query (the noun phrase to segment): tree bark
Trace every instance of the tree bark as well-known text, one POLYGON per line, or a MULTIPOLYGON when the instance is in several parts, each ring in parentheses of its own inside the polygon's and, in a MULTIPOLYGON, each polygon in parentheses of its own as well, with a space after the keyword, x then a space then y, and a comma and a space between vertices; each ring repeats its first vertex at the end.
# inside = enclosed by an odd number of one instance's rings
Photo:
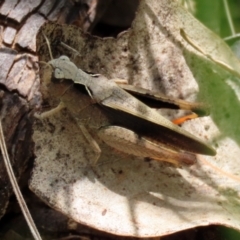
MULTIPOLYGON (((40 79, 39 74, 38 55, 36 51, 36 37, 39 30, 43 24, 49 21, 54 21, 60 23, 65 23, 74 24, 82 28, 86 31, 91 30, 107 9, 112 0, 83 0, 79 1, 71 0, 38 0, 34 1, 26 0, 5 0, 0 3, 0 63, 1 67, 0 78, 0 113, 9 155, 16 176, 19 181, 26 173, 27 167, 34 158, 32 137, 33 116, 34 110, 41 107, 41 94, 39 91, 40 79)), ((12 194, 12 189, 5 168, 2 157, 0 155, 0 218, 5 214, 9 203, 9 199, 12 194)), ((130 12, 135 10, 133 5, 130 12)), ((129 16, 125 23, 128 21, 130 25, 129 16)), ((117 22, 122 22, 122 19, 117 22)))

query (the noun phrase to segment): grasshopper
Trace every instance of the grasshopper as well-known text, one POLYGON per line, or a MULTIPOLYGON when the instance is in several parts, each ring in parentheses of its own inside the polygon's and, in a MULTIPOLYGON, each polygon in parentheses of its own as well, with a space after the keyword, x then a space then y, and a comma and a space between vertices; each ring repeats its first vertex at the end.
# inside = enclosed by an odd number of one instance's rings
MULTIPOLYGON (((94 165, 102 152, 98 144, 87 129, 96 129, 98 137, 108 145, 122 152, 140 157, 147 157, 156 160, 169 162, 178 165, 183 163, 190 165, 195 163, 196 159, 195 153, 199 154, 212 155, 216 154, 215 150, 207 144, 162 116, 156 110, 139 100, 144 96, 146 97, 146 90, 125 85, 119 86, 116 81, 110 80, 101 75, 91 75, 86 73, 80 69, 66 56, 62 56, 48 62, 53 71, 53 78, 46 84, 47 90, 53 98, 59 97, 60 102, 57 107, 47 112, 41 114, 41 117, 45 117, 62 108, 67 108, 71 115, 76 121, 82 132, 94 150, 98 154, 92 163, 94 165)), ((191 104, 181 100, 172 100, 166 97, 160 99, 179 108, 192 109, 202 109, 201 104, 191 104)), ((148 93, 147 96, 158 102, 158 96, 148 93)))

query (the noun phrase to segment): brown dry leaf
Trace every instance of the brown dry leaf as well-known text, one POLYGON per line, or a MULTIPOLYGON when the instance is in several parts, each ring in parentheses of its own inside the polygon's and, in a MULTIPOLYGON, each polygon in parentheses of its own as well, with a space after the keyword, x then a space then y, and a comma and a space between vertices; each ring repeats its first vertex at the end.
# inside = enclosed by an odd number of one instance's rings
MULTIPOLYGON (((86 142, 79 129, 67 111, 63 111, 43 121, 36 121, 34 135, 36 159, 35 166, 30 184, 30 188, 49 205, 79 222, 98 229, 116 234, 142 237, 159 236, 194 227, 212 224, 220 224, 240 229, 240 177, 239 150, 240 136, 238 111, 240 107, 238 95, 239 89, 239 80, 234 75, 218 61, 230 66, 238 73, 239 63, 227 46, 175 2, 171 0, 158 1, 154 0, 142 1, 131 30, 121 34, 118 38, 99 39, 82 33, 74 27, 61 26, 49 23, 42 29, 50 40, 54 56, 58 58, 59 54, 72 55, 73 60, 82 70, 103 74, 109 78, 126 78, 132 84, 154 90, 158 90, 171 96, 194 100, 198 92, 199 98, 211 105, 211 116, 189 121, 183 127, 197 136, 210 142, 214 142, 218 152, 215 157, 198 156, 198 163, 190 167, 175 168, 167 164, 154 161, 148 161, 119 153, 100 142, 102 154, 96 167, 92 168, 88 165, 94 153, 86 142), (80 51, 78 57, 60 46, 61 41, 80 51), (188 40, 193 39, 193 46, 181 35, 182 29, 188 36, 188 40), (196 45, 212 56, 205 56, 197 50, 196 45), (203 41, 196 43, 198 36, 203 41)), ((48 61, 47 47, 40 33, 38 41, 42 60, 48 61)))

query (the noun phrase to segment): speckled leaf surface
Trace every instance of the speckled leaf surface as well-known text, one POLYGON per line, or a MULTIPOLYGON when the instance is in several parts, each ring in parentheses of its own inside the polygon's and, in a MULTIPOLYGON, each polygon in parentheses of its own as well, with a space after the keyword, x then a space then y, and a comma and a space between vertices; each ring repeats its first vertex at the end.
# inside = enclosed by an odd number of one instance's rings
MULTIPOLYGON (((160 91, 170 96, 193 100, 197 97, 211 106, 211 116, 188 121, 182 127, 200 138, 213 144, 217 151, 216 157, 198 156, 197 163, 189 167, 176 168, 166 163, 146 160, 122 154, 102 143, 96 136, 96 132, 91 132, 100 145, 102 153, 96 167, 90 167, 89 163, 95 155, 67 110, 62 111, 42 121, 36 120, 34 134, 36 161, 29 187, 49 205, 77 221, 98 229, 116 234, 144 237, 164 235, 189 228, 211 224, 223 224, 240 230, 240 204, 239 199, 240 183, 240 151, 239 146, 240 140, 239 117, 237 113, 240 109, 238 96, 239 80, 233 75, 238 75, 237 71, 224 67, 219 62, 223 62, 235 69, 239 69, 238 61, 223 42, 199 23, 174 1, 141 1, 132 27, 129 31, 123 33, 116 39, 102 39, 82 34, 77 28, 48 24, 42 29, 50 40, 54 56, 57 57, 62 54, 69 55, 78 66, 86 71, 103 74, 109 78, 121 78, 128 79, 129 83, 156 91, 160 91), (78 51, 78 56, 60 46, 60 40, 78 51), (183 28, 189 39, 193 39, 191 44, 180 33, 183 28), (216 42, 218 43, 218 62, 215 57, 216 42), (205 41, 195 43, 198 35, 205 41), (205 51, 210 56, 204 55, 205 51)), ((39 53, 42 60, 48 61, 47 47, 40 33, 38 39, 39 53)))

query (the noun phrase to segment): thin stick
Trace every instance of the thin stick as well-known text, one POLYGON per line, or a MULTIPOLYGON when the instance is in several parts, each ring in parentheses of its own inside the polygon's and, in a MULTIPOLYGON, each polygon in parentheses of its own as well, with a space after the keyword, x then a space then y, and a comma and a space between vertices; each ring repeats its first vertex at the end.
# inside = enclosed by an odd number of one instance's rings
POLYGON ((223 0, 223 2, 227 18, 229 26, 231 31, 231 35, 235 36, 234 35, 236 34, 232 19, 228 4, 227 0, 223 0))
POLYGON ((240 34, 238 33, 233 36, 231 36, 224 38, 224 41, 228 41, 238 37, 240 37, 240 34))
POLYGON ((30 213, 28 209, 25 201, 20 190, 11 165, 8 154, 4 137, 1 120, 0 121, 0 146, 4 162, 12 187, 18 201, 23 214, 27 222, 31 232, 35 240, 40 240, 42 239, 38 231, 30 213))

